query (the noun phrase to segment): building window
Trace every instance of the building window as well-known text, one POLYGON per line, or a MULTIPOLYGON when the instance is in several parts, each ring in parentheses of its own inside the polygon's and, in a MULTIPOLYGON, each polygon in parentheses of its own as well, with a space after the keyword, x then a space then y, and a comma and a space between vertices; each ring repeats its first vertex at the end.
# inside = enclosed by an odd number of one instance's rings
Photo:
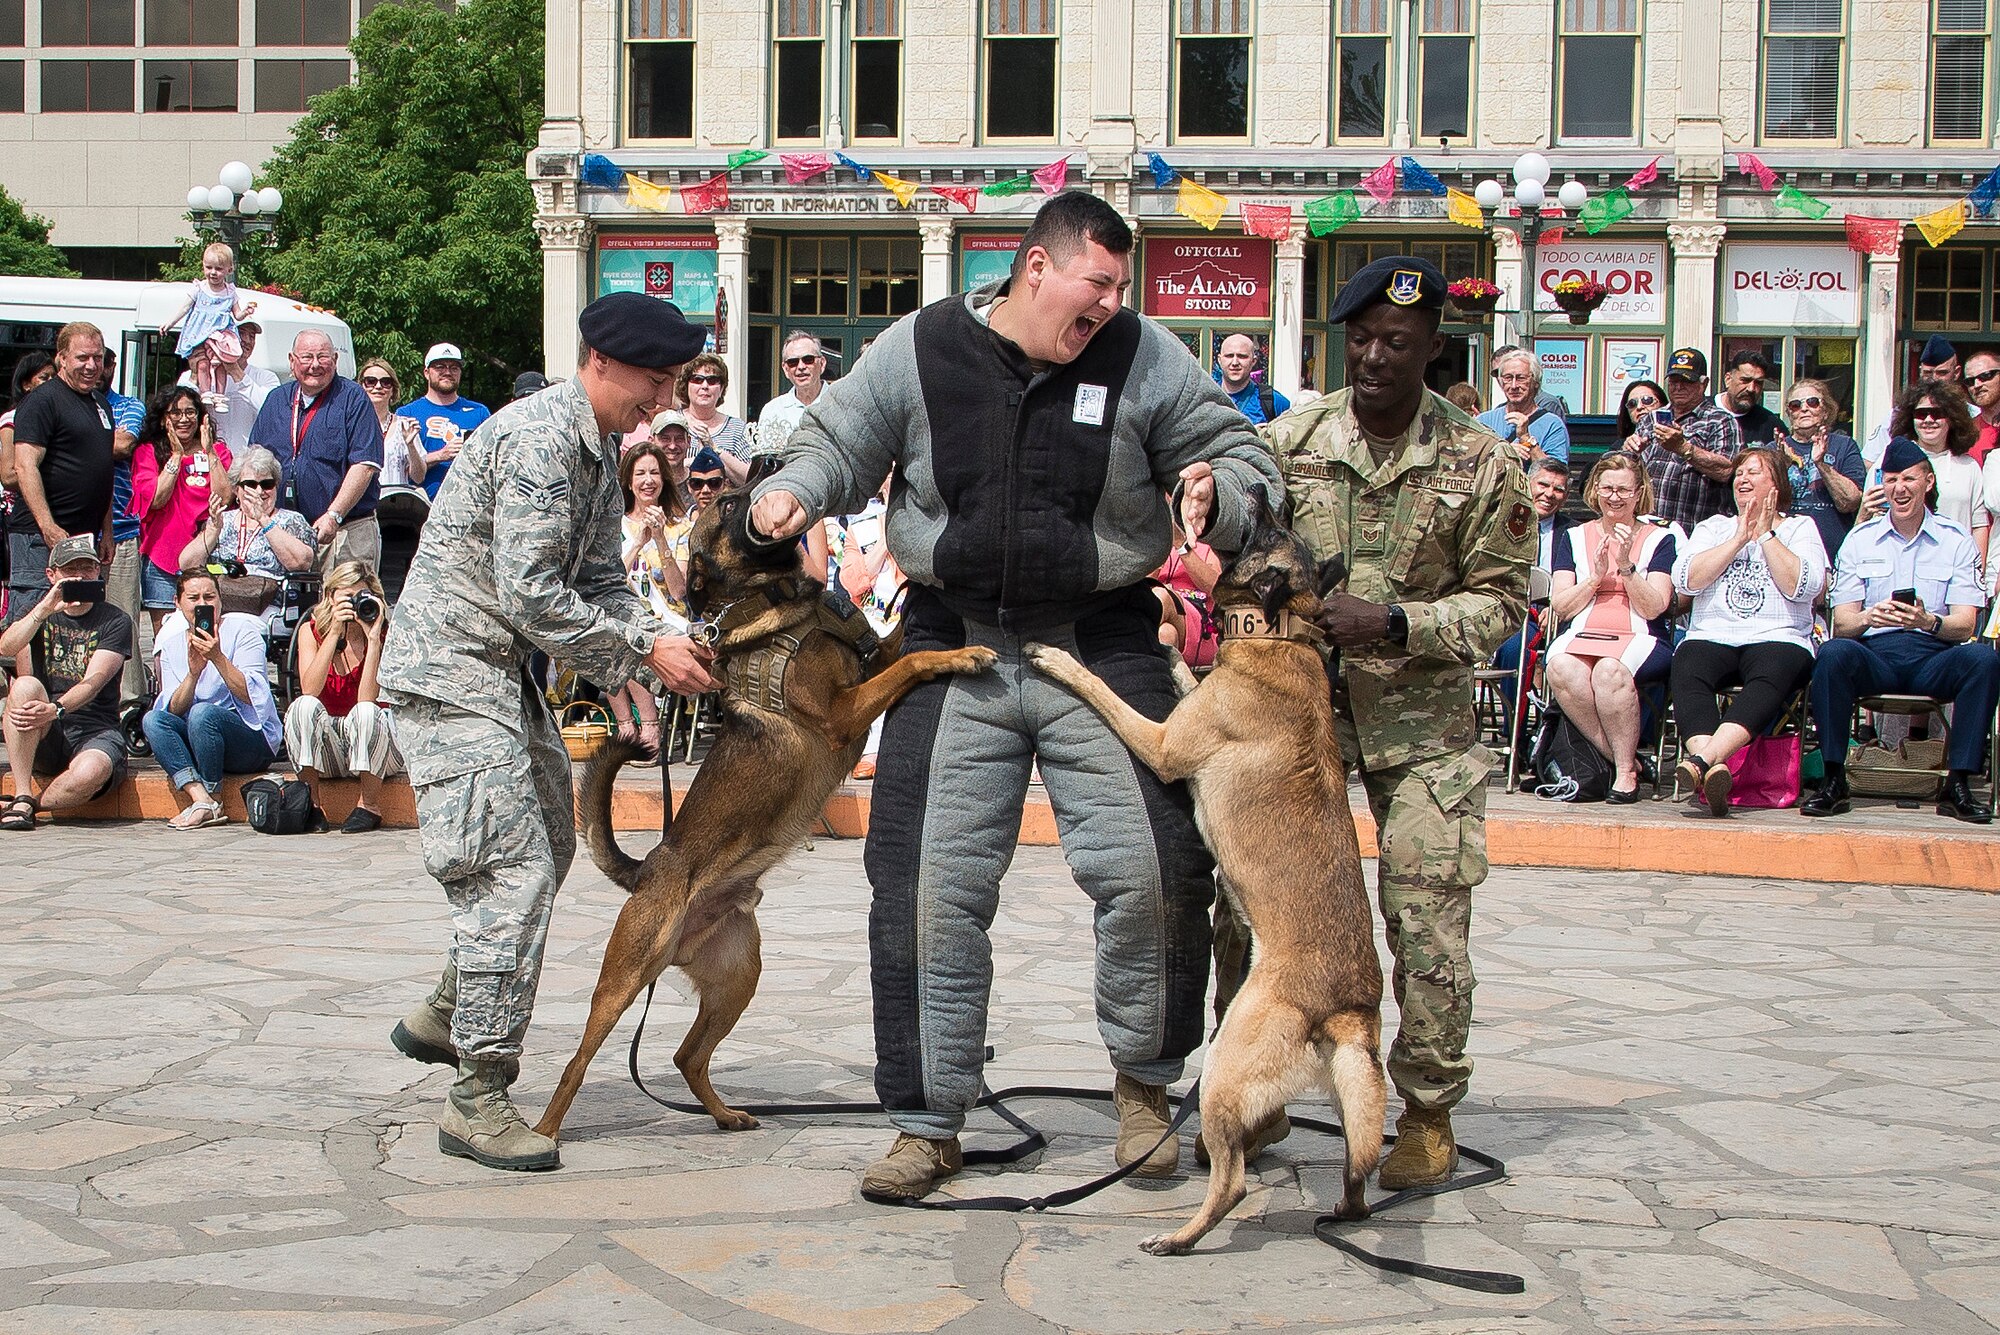
POLYGON ((821 0, 777 0, 773 60, 775 137, 781 140, 816 140, 822 136, 824 45, 821 24, 821 0))
POLYGON ((147 60, 143 69, 144 109, 153 112, 235 112, 238 104, 237 65, 234 60, 147 60))
POLYGON ((825 316, 846 317, 848 313, 849 267, 849 242, 844 238, 821 239, 799 238, 789 242, 787 301, 789 313, 794 316, 825 316))
POLYGON ((25 111, 24 78, 24 62, 20 60, 0 61, 0 113, 20 113, 25 111))
POLYGON ((45 46, 130 46, 134 44, 134 0, 44 0, 42 41, 45 46))
POLYGON ((1978 330, 1984 328, 1986 295, 1985 262, 1988 251, 1975 247, 1915 248, 1911 290, 1910 327, 1929 330, 1945 329, 1978 330))
POLYGON ((1989 0, 1933 0, 1930 139, 1935 143, 1983 141, 1987 138, 1988 51, 1990 27, 1989 0))
POLYGON ((347 4, 326 0, 257 0, 256 19, 256 41, 263 46, 331 45, 346 46, 352 34, 347 4))
POLYGON ((0 47, 23 47, 25 43, 25 0, 0 0, 0 47))
POLYGON ((237 0, 146 0, 145 17, 146 44, 150 46, 235 46, 239 40, 237 0))
POLYGON ((45 112, 132 112, 134 108, 134 62, 127 60, 44 60, 41 64, 41 110, 45 112))
POLYGON ((985 139, 1046 140, 1055 138, 1057 114, 1057 0, 985 0, 986 24, 984 96, 985 139))
POLYGON ((347 84, 351 76, 349 63, 343 60, 305 60, 259 59, 254 64, 254 105, 257 112, 296 113, 306 111, 309 100, 322 93, 347 84))
POLYGON ((1633 141, 1638 133, 1637 103, 1639 62, 1640 0, 1564 0, 1560 10, 1558 137, 1564 141, 1633 141))
POLYGON ((1441 137, 1468 139, 1471 120, 1473 0, 1422 0, 1420 8, 1418 136, 1430 143, 1441 137))
POLYGON ((636 140, 689 140, 693 139, 694 79, 693 0, 628 0, 627 46, 628 66, 628 110, 627 137, 636 140))
POLYGON ((917 309, 919 296, 919 245, 915 238, 879 238, 863 237, 857 243, 858 277, 858 315, 900 317, 917 309))
POLYGON ((1174 136, 1177 140, 1248 138, 1250 89, 1250 0, 1176 0, 1177 34, 1174 136))
POLYGON ((1392 82, 1389 62, 1392 0, 1338 0, 1335 45, 1335 135, 1341 141, 1379 141, 1388 137, 1388 110, 1392 82))
POLYGON ((1766 0, 1762 100, 1762 138, 1766 140, 1807 140, 1830 141, 1838 139, 1841 110, 1845 0, 1766 0))
POLYGON ((854 139, 894 139, 900 136, 901 81, 900 0, 852 0, 853 41, 850 81, 851 88, 850 133, 854 139))

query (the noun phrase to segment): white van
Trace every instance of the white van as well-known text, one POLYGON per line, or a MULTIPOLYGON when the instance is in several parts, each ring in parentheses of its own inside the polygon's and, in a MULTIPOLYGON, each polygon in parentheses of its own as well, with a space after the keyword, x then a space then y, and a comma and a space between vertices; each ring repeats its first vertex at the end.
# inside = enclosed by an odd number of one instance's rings
MULTIPOLYGON (((179 331, 162 336, 158 328, 180 310, 191 292, 191 283, 135 282, 0 276, 0 395, 4 395, 16 362, 23 354, 36 349, 53 352, 57 330, 71 321, 88 321, 103 330, 106 346, 118 355, 119 390, 140 398, 173 380, 179 369, 175 353, 179 331)), ((250 319, 263 328, 251 361, 276 373, 281 381, 291 379, 287 356, 296 335, 307 329, 321 330, 332 341, 341 374, 352 377, 356 368, 350 329, 337 316, 291 299, 244 288, 241 300, 257 303, 250 319)))

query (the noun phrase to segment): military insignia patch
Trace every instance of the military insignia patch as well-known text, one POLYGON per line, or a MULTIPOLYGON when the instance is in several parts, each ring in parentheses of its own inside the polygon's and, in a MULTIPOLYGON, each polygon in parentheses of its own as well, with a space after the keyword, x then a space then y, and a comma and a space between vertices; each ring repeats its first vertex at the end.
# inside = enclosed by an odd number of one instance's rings
POLYGON ((1507 526, 1510 536, 1517 541, 1522 541, 1527 537, 1534 519, 1534 512, 1528 504, 1517 501, 1513 506, 1508 517, 1507 526))
POLYGON ((1386 294, 1388 300, 1395 304, 1406 306, 1413 304, 1419 299, 1421 289, 1422 277, 1421 273, 1412 270, 1398 269, 1392 273, 1386 294))
POLYGON ((539 483, 525 477, 515 479, 513 486, 515 491, 538 512, 547 514, 570 493, 570 482, 568 478, 559 478, 539 483))

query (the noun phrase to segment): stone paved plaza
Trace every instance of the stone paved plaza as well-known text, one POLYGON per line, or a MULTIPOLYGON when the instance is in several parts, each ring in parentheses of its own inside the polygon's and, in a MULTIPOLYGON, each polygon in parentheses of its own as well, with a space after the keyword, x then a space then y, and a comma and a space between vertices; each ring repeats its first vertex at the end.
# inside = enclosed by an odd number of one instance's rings
MULTIPOLYGON (((0 1335, 439 1331, 662 1335, 684 1332, 1317 1331, 1985 1330, 2000 1324, 2000 964, 2000 901, 1974 894, 1513 870, 1495 874, 1477 910, 1478 1068, 1461 1138, 1508 1160, 1513 1179, 1358 1231, 1381 1250, 1525 1275, 1525 1296, 1494 1299, 1376 1274, 1312 1240, 1309 1222, 1338 1197, 1339 1146, 1301 1131, 1266 1157, 1249 1200, 1188 1259, 1152 1259, 1135 1243, 1192 1208, 1205 1178, 1115 1189, 1061 1215, 939 1214, 878 1208, 857 1198, 855 1174, 888 1140, 879 1124, 775 1119, 739 1135, 650 1105, 624 1074, 626 1028, 598 1060, 572 1119, 561 1173, 508 1177, 438 1156, 432 1124, 448 1078, 392 1052, 386 1030, 428 987, 444 932, 438 891, 422 878, 411 833, 269 840, 236 826, 186 837, 154 826, 64 826, 5 836, 0 945, 0 1335)), ((762 993, 719 1059, 718 1086, 734 1098, 867 1097, 870 1048, 860 846, 823 841, 770 879, 762 993)), ((1052 850, 1022 850, 996 931, 995 1081, 1110 1083, 1088 1006, 1088 907, 1052 850)), ((521 1095, 536 1110, 575 1043, 618 892, 586 866, 563 893, 521 1095)), ((1095 1107, 1038 1103, 1021 1109, 1056 1136, 1031 1173, 960 1179, 957 1190, 1048 1191, 1108 1166, 1112 1122, 1095 1107)), ((692 1010, 664 991, 646 1064, 674 1089, 669 1055, 692 1010)))

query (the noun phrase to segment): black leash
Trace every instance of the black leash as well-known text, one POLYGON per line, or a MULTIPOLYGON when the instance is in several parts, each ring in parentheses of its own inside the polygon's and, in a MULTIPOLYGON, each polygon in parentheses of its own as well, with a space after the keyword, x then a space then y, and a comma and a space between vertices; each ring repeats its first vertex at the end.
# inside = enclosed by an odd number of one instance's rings
MULTIPOLYGON (((1360 1224, 1410 1201, 1495 1184, 1507 1176, 1502 1160, 1461 1145, 1457 1154, 1479 1166, 1479 1172, 1454 1177, 1438 1185, 1402 1189, 1372 1204, 1367 1219, 1345 1220, 1330 1212, 1316 1217, 1311 1228, 1321 1242, 1379 1270, 1482 1293, 1511 1295, 1525 1292, 1524 1278, 1509 1273, 1450 1267, 1377 1254, 1337 1234, 1339 1228, 1360 1224)), ((1168 1127, 1154 1146, 1125 1165, 1080 1184, 1044 1196, 1024 1197, 1001 1194, 970 1198, 910 1199, 861 1194, 873 1203, 931 1210, 1025 1212, 1062 1208, 1093 1196, 1136 1172, 1154 1150, 1174 1136, 1199 1106, 1199 1079, 1184 1094, 1167 1096, 1178 1105, 1168 1127)), ((968 1166, 1002 1166, 1019 1162, 1047 1147, 1046 1135, 1008 1108, 1007 1100, 1042 1099, 1109 1103, 1111 1095, 1101 1090, 1064 1086, 1022 1085, 995 1091, 983 1085, 975 1108, 990 1109, 1023 1137, 1007 1148, 965 1150, 961 1161, 968 1166)), ((819 1116, 884 1113, 881 1104, 869 1100, 735 1105, 750 1115, 819 1116)), ((703 1105, 670 1099, 648 1088, 641 1072, 639 1054, 656 986, 651 983, 628 1051, 628 1068, 636 1087, 652 1101, 675 1112, 709 1117, 703 1105)), ((1292 1116, 1291 1125, 1345 1140, 1339 1124, 1292 1116)), ((1384 1135, 1385 1144, 1394 1144, 1394 1135, 1384 1135)))

